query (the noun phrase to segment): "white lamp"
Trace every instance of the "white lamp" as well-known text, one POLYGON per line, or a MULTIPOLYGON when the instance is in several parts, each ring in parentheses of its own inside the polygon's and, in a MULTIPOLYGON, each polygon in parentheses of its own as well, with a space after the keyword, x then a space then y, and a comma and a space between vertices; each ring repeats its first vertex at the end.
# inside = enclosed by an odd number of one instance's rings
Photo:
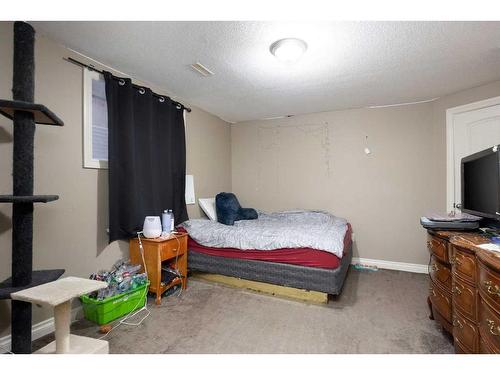
POLYGON ((161 221, 159 216, 146 216, 143 227, 143 233, 146 238, 156 238, 160 236, 162 232, 162 230, 161 221))

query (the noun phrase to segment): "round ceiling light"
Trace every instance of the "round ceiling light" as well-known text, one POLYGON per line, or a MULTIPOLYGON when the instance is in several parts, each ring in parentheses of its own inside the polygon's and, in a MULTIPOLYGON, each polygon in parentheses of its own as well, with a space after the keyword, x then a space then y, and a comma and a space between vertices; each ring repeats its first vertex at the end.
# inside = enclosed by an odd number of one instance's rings
POLYGON ((270 52, 279 60, 285 63, 290 64, 298 61, 307 49, 307 45, 304 40, 293 38, 284 38, 286 39, 281 39, 271 44, 270 48, 270 52))

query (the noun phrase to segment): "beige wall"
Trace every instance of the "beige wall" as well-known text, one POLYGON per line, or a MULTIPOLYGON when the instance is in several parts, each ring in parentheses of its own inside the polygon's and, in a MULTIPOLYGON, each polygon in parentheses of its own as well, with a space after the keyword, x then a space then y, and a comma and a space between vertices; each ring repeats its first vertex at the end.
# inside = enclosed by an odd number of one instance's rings
MULTIPOLYGON (((35 193, 60 194, 60 200, 49 204, 40 204, 35 207, 34 230, 34 265, 36 269, 53 268, 66 268, 66 274, 87 277, 91 273, 110 266, 121 257, 129 255, 126 242, 107 243, 107 170, 82 169, 82 69, 63 60, 71 52, 43 37, 38 37, 36 43, 36 102, 43 103, 65 121, 65 127, 37 126, 35 140, 35 193)), ((231 190, 230 165, 230 125, 216 117, 194 107, 192 112, 186 115, 187 131, 187 172, 194 175, 196 197, 212 196, 220 190, 231 190)), ((11 98, 12 70, 12 23, 0 22, 0 98, 11 98)), ((12 169, 12 122, 1 116, 0 121, 0 192, 6 194, 12 191, 11 173, 12 169)), ((11 275, 11 206, 0 204, 0 281, 11 275)), ((9 334, 10 302, 0 300, 0 337, 9 334)), ((51 317, 51 311, 34 306, 34 323, 51 317)), ((201 215, 197 205, 189 205, 188 209, 190 217, 197 217, 201 215)), ((161 89, 147 85, 161 93, 161 89)))
POLYGON ((419 217, 429 212, 446 210, 446 135, 445 112, 447 108, 500 95, 500 81, 441 98, 435 102, 406 106, 372 109, 360 109, 310 114, 281 119, 240 123, 232 126, 232 187, 244 206, 270 210, 278 210, 298 208, 322 209, 346 218, 352 223, 355 234, 354 256, 398 262, 427 264, 428 256, 425 246, 425 231, 419 226, 419 217), (372 154, 368 156, 363 153, 366 134, 372 154))
POLYGON ((355 235, 354 255, 360 257, 414 263, 426 263, 427 255, 423 246, 425 239, 419 228, 418 219, 431 208, 437 190, 429 180, 430 171, 433 167, 434 154, 431 142, 433 129, 431 104, 379 109, 362 109, 319 113, 276 120, 244 123, 232 125, 232 166, 233 190, 241 199, 242 205, 269 210, 279 210, 296 208, 319 209, 326 210, 346 219, 352 224, 355 235), (364 152, 366 134, 372 154, 367 156, 364 152))
MULTIPOLYGON (((193 108, 193 111, 186 116, 187 130, 187 173, 194 176, 195 193, 196 199, 214 197, 218 192, 231 190, 231 138, 230 125, 217 117, 204 111, 193 108)), ((205 217, 198 204, 195 205, 188 205, 188 213, 190 218, 205 217)))

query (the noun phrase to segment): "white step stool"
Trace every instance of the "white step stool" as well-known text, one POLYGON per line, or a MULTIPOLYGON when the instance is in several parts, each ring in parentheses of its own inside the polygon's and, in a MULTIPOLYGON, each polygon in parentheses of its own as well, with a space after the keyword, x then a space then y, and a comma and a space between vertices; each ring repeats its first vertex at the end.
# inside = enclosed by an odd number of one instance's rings
POLYGON ((71 300, 82 295, 107 287, 107 283, 99 281, 75 277, 68 277, 27 289, 11 294, 11 299, 23 301, 31 303, 48 305, 54 307, 55 329, 55 340, 34 353, 45 354, 53 353, 82 354, 109 354, 109 345, 107 341, 70 334, 71 314, 71 300))

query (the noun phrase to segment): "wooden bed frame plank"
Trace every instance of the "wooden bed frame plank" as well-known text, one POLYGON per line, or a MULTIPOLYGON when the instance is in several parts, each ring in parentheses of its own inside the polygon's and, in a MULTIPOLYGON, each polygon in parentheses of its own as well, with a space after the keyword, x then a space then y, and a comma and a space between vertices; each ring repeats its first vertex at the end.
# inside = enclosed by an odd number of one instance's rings
POLYGON ((190 272, 189 278, 191 279, 200 280, 217 283, 236 288, 242 288, 265 294, 296 300, 319 304, 328 304, 328 294, 326 293, 277 285, 261 282, 249 280, 217 274, 213 274, 201 272, 190 272))

